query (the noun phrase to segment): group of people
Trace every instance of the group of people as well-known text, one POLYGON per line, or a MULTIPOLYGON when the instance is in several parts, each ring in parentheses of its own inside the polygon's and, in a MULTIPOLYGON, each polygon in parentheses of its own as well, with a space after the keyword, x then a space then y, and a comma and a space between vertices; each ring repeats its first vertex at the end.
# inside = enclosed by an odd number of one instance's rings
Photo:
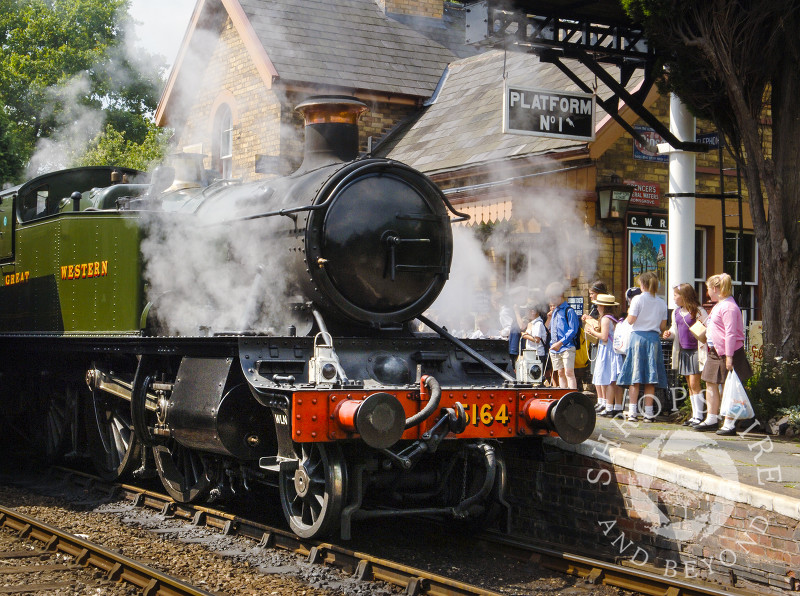
MULTIPOLYGON (((580 320, 573 308, 569 306, 564 296, 564 287, 555 281, 548 286, 545 292, 546 301, 529 300, 518 315, 519 335, 522 349, 534 350, 545 365, 545 374, 548 381, 559 387, 577 388, 577 378, 575 373, 576 353, 579 342, 580 320)), ((509 345, 509 351, 512 363, 520 352, 515 352, 515 340, 512 334, 509 345)))
POLYGON ((553 386, 577 389, 576 358, 582 332, 596 340, 597 346, 592 359, 592 380, 598 395, 597 414, 606 417, 622 417, 629 421, 653 422, 661 412, 663 404, 656 399, 656 388, 667 389, 667 377, 661 339, 673 339, 672 368, 686 379, 692 415, 684 424, 698 431, 715 431, 721 435, 736 435, 734 416, 720 416, 722 390, 730 371, 734 371, 743 385, 753 374, 744 349, 744 327, 740 309, 733 298, 731 277, 725 273, 710 276, 706 282, 708 297, 715 304, 709 313, 702 307, 694 287, 686 282, 673 287, 674 310, 668 327, 668 305, 658 294, 659 280, 654 272, 645 272, 638 278, 638 287, 628 289, 625 295, 626 310, 617 318, 619 303, 602 281, 596 281, 589 287, 591 310, 580 318, 565 298, 563 285, 556 282, 549 285, 543 294, 533 297, 522 307, 508 306, 496 295, 492 305, 499 309, 499 330, 488 330, 488 316, 467 320, 453 335, 466 338, 500 337, 509 341, 509 355, 512 369, 522 350, 534 350, 544 365, 545 379, 553 386), (628 337, 626 349, 614 348, 615 335, 628 337), (628 389, 628 411, 624 410, 624 390, 628 389), (701 382, 706 384, 705 394, 701 382))
POLYGON ((598 346, 594 363, 593 382, 598 390, 598 413, 604 417, 623 416, 623 388, 628 387, 629 407, 626 420, 635 421, 639 420, 638 410, 639 396, 643 389, 644 403, 643 421, 649 423, 656 420, 655 387, 667 388, 667 380, 660 340, 660 334, 666 331, 668 309, 665 301, 657 295, 659 283, 657 276, 650 271, 640 275, 638 288, 631 288, 626 292, 627 312, 621 319, 616 319, 614 309, 619 304, 613 295, 600 292, 606 288, 603 284, 595 283, 590 290, 590 297, 598 309, 599 319, 592 319, 591 314, 585 316, 585 329, 587 334, 596 338, 598 346), (629 326, 629 340, 624 354, 614 349, 614 334, 622 331, 623 325, 629 326), (599 325, 589 325, 590 319, 598 321, 599 325))
POLYGON ((627 314, 617 320, 614 308, 619 304, 600 281, 590 287, 590 298, 597 311, 584 316, 585 333, 597 339, 598 345, 594 361, 593 380, 597 390, 599 415, 607 417, 624 416, 627 421, 638 421, 639 396, 644 393, 643 422, 653 422, 658 414, 655 393, 656 388, 667 388, 666 372, 660 339, 673 339, 672 368, 686 378, 693 415, 684 424, 698 431, 716 431, 718 435, 735 436, 736 418, 727 415, 719 428, 721 392, 730 371, 735 371, 742 384, 753 375, 744 350, 744 328, 740 310, 732 296, 732 279, 725 273, 710 276, 706 283, 709 299, 715 304, 709 314, 704 310, 692 285, 683 283, 673 288, 674 308, 671 325, 667 329, 668 311, 666 302, 656 294, 659 284, 657 276, 650 271, 640 275, 638 288, 631 288, 626 292, 627 314), (623 325, 630 325, 628 346, 624 355, 614 349, 614 333, 624 333, 623 325), (627 416, 623 410, 624 387, 628 389, 629 404, 627 416), (704 397, 700 381, 707 383, 704 397))

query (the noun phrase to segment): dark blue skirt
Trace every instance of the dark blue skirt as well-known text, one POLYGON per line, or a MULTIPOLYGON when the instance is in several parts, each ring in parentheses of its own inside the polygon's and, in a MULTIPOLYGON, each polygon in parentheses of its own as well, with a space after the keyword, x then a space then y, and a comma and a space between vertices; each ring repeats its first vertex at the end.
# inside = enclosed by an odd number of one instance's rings
POLYGON ((630 339, 630 344, 617 381, 617 385, 626 386, 637 384, 651 384, 661 388, 667 388, 667 379, 659 333, 655 331, 632 331, 630 339))

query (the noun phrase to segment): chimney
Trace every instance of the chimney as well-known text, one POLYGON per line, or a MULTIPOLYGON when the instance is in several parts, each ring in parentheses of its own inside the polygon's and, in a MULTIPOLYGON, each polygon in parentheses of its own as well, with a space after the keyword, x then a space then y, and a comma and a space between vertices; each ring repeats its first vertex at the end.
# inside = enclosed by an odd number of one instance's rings
POLYGON ((444 4, 443 0, 376 0, 380 8, 382 8, 385 14, 398 14, 423 17, 437 18, 441 19, 443 15, 443 8, 444 4))
POLYGON ((361 114, 368 109, 365 104, 350 97, 328 96, 316 96, 303 101, 295 109, 303 115, 305 123, 305 136, 304 159, 299 171, 305 171, 333 163, 350 161, 358 157, 358 120, 361 114))

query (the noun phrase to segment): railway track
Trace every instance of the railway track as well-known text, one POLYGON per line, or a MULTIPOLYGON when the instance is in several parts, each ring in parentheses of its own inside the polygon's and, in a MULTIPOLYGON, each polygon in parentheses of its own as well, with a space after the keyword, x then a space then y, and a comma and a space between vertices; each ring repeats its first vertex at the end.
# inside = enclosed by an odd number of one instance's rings
MULTIPOLYGON (((0 567, 0 576, 19 578, 17 585, 0 587, 0 594, 27 593, 37 593, 71 589, 75 584, 75 574, 85 567, 94 567, 103 573, 107 584, 124 582, 140 589, 145 596, 210 596, 211 593, 193 586, 123 555, 58 529, 11 509, 0 506, 0 527, 26 543, 41 544, 41 548, 16 548, 17 541, 4 540, 0 549, 0 560, 5 561, 0 567)), ((89 579, 90 583, 99 584, 96 580, 89 579)))
MULTIPOLYGON (((310 562, 335 567, 364 581, 378 580, 401 587, 410 595, 495 595, 500 593, 462 582, 417 568, 349 549, 337 544, 300 538, 290 532, 208 507, 176 503, 167 496, 132 485, 108 485, 89 475, 70 470, 54 469, 60 479, 81 485, 87 490, 115 491, 135 506, 158 511, 164 516, 215 529, 224 534, 245 537, 257 542, 260 547, 280 549, 303 556, 310 562)), ((485 532, 471 538, 474 548, 520 561, 534 564, 559 573, 580 577, 588 585, 617 587, 631 592, 656 596, 698 596, 747 595, 745 591, 666 576, 656 568, 618 564, 519 541, 497 533, 485 532)))

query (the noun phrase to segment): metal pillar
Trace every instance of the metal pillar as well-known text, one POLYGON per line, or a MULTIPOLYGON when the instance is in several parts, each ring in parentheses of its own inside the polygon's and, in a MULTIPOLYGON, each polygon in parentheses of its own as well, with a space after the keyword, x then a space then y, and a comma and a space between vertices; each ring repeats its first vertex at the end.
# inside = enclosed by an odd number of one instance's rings
MULTIPOLYGON (((667 268, 667 280, 669 289, 683 282, 694 285, 695 241, 695 220, 696 158, 695 153, 669 148, 669 226, 667 268)), ((676 95, 670 95, 670 129, 679 140, 695 142, 696 120, 676 95)), ((672 298, 672 291, 667 291, 670 308, 675 308, 672 298)))

